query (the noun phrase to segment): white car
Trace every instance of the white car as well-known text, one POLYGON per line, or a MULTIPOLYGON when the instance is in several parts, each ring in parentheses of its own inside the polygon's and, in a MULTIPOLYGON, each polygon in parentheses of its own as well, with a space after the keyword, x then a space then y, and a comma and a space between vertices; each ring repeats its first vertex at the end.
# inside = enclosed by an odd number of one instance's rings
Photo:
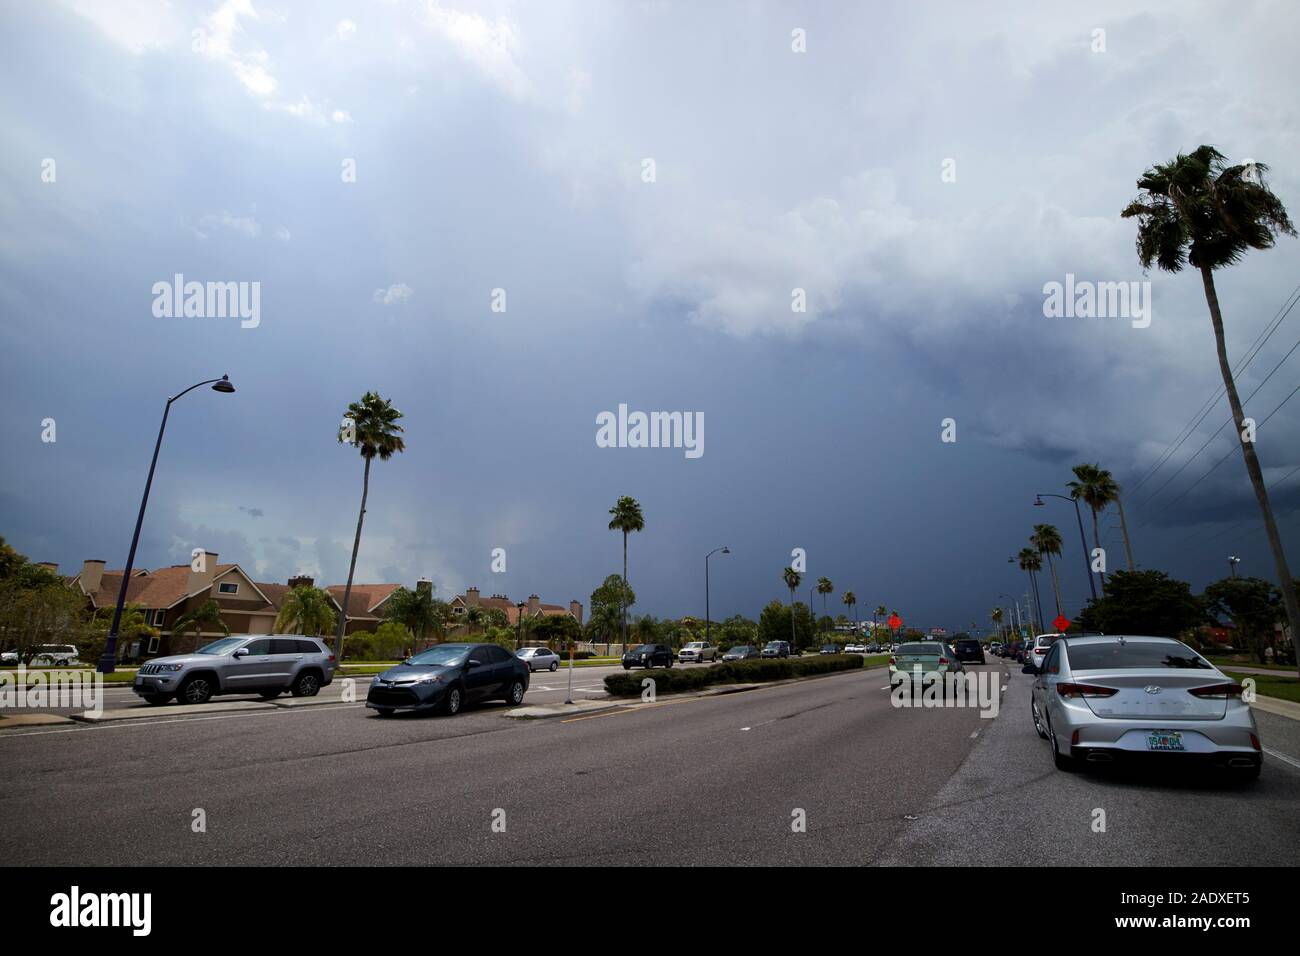
POLYGON ((844 653, 866 653, 866 648, 864 645, 857 643, 853 643, 845 646, 844 653))
POLYGON ((78 650, 74 645, 66 644, 46 644, 33 647, 33 654, 29 666, 38 667, 60 667, 77 666, 81 663, 78 657, 78 650))
POLYGON ((529 666, 530 672, 542 670, 556 671, 560 665, 560 657, 553 651, 545 647, 527 647, 519 650, 516 655, 520 660, 529 666))
POLYGON ((1034 641, 1026 656, 1026 664, 1031 664, 1036 668, 1041 668, 1044 661, 1053 643, 1067 636, 1059 633, 1050 633, 1037 636, 1034 641))
POLYGON ((8 651, 0 652, 0 664, 16 664, 19 659, 17 650, 10 650, 8 651))
POLYGON ((716 660, 718 655, 717 648, 704 642, 690 642, 683 646, 679 652, 678 657, 680 662, 694 661, 699 662, 716 660))

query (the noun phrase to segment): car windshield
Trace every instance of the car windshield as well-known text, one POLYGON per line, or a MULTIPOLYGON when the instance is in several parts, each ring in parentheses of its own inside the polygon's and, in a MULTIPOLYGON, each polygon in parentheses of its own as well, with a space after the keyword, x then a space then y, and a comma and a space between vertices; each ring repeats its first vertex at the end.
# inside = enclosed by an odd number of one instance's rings
POLYGON ((633 650, 633 653, 652 653, 655 649, 655 645, 644 644, 637 647, 633 650))
POLYGON ((703 642, 691 642, 686 645, 687 648, 696 649, 702 649, 707 645, 703 642))
POLYGON ((747 653, 751 651, 751 647, 746 645, 734 647, 728 653, 734 654, 747 653))
POLYGON ((961 641, 958 641, 956 645, 959 648, 969 650, 974 649, 978 649, 980 645, 977 641, 971 640, 965 640, 961 641))
POLYGON ((766 649, 778 649, 782 646, 782 642, 770 642, 766 647, 766 649))
POLYGON ((411 666, 457 666, 463 663, 468 652, 469 648, 463 645, 445 645, 433 647, 408 658, 401 663, 411 666))
POLYGON ((1070 667, 1076 671, 1120 669, 1146 669, 1163 668, 1186 669, 1210 669, 1211 665, 1182 642, 1116 641, 1114 642, 1068 645, 1070 667))
POLYGON ((213 642, 197 650, 196 653, 206 655, 222 655, 231 651, 242 644, 244 640, 243 638, 224 638, 213 642))
POLYGON ((909 643, 900 646, 897 653, 901 655, 916 656, 940 656, 943 650, 942 645, 935 643, 909 643))

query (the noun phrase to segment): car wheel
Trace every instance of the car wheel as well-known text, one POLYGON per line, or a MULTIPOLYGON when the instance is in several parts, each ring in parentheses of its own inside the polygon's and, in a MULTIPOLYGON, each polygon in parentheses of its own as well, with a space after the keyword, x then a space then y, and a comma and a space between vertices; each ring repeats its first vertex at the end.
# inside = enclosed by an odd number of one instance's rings
POLYGON ((1031 696, 1031 715, 1034 727, 1036 731, 1041 739, 1050 739, 1048 734, 1043 728, 1043 724, 1038 711, 1031 696))
POLYGON ((1073 757, 1062 755, 1060 752, 1054 728, 1048 719, 1049 740, 1051 744, 1054 763, 1057 769, 1066 772, 1072 772, 1076 767, 1076 762, 1073 757))
POLYGON ((179 688, 177 697, 178 703, 187 704, 202 704, 210 700, 213 693, 213 688, 210 680, 206 676, 189 677, 179 688))
POLYGON ((559 665, 557 661, 552 661, 549 668, 550 672, 554 672, 558 670, 559 665))
POLYGON ((314 672, 304 672, 295 681, 291 690, 293 697, 309 697, 316 696, 320 688, 320 679, 314 672))
POLYGON ((460 712, 463 702, 462 692, 459 686, 453 686, 448 692, 443 702, 442 709, 445 714, 449 716, 455 716, 460 712))
POLYGON ((171 699, 170 695, 153 694, 144 696, 143 699, 148 703, 152 705, 161 705, 165 704, 171 699))
POLYGON ((516 706, 520 705, 523 700, 525 692, 524 683, 520 680, 516 679, 511 685, 505 699, 510 703, 516 706))
POLYGON ((65 667, 68 665, 68 661, 65 659, 56 662, 56 666, 65 667))
POLYGON ((272 700, 278 698, 282 692, 281 690, 274 690, 259 693, 259 699, 266 701, 272 700))
POLYGON ((631 666, 631 665, 625 663, 625 664, 622 665, 624 670, 630 670, 631 666))
POLYGON ((673 662, 671 658, 669 658, 666 665, 667 668, 671 669, 673 665, 673 662))
POLYGON ((394 713, 393 709, 389 708, 376 708, 376 712, 379 717, 390 717, 394 713))

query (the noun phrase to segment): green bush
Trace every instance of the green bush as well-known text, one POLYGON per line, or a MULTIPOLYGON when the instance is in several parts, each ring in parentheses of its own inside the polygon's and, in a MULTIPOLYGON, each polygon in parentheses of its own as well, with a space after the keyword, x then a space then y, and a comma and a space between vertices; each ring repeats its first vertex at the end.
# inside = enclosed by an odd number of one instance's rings
POLYGON ((656 693, 672 693, 699 689, 710 685, 740 683, 760 683, 862 668, 864 663, 863 656, 839 654, 793 659, 770 658, 721 663, 705 668, 658 668, 646 670, 635 670, 607 676, 604 681, 607 692, 613 696, 638 696, 641 692, 641 683, 646 676, 655 680, 656 693))

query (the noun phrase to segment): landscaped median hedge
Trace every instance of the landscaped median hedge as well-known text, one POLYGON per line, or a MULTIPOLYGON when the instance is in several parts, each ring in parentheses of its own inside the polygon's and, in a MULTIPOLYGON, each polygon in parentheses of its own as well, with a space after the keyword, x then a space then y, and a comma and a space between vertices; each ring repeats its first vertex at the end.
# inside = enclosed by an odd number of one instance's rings
POLYGON ((640 696, 642 689, 642 681, 647 677, 654 679, 656 694, 690 691, 712 685, 768 682, 862 668, 865 658, 856 654, 840 654, 781 659, 773 658, 720 663, 704 668, 669 668, 637 669, 605 677, 605 687, 610 696, 640 696))

